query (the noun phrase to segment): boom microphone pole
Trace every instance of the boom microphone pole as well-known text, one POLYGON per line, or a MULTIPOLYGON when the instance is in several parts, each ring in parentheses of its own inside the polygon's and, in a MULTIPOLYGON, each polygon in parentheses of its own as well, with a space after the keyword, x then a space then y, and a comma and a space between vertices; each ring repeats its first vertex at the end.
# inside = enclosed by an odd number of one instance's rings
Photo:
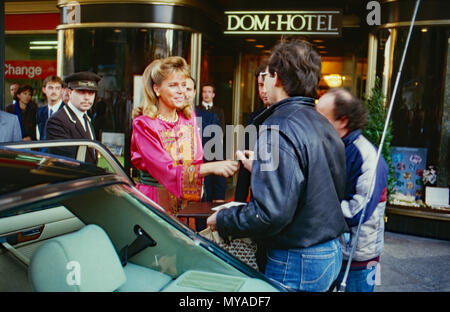
MULTIPOLYGON (((380 157, 384 143, 392 111, 397 90, 401 75, 404 62, 410 39, 414 25, 417 13, 420 2, 420 0, 417 0, 411 22, 401 61, 399 68, 390 102, 389 108, 384 127, 381 140, 378 148, 375 169, 377 168, 380 157)), ((363 207, 361 215, 358 224, 357 230, 355 235, 352 240, 351 249, 346 268, 344 276, 339 288, 339 292, 344 292, 346 288, 346 284, 350 267, 354 253, 356 249, 357 241, 359 234, 361 225, 364 218, 368 201, 374 187, 376 174, 376 169, 375 170, 372 176, 369 191, 366 195, 362 205, 363 207)))

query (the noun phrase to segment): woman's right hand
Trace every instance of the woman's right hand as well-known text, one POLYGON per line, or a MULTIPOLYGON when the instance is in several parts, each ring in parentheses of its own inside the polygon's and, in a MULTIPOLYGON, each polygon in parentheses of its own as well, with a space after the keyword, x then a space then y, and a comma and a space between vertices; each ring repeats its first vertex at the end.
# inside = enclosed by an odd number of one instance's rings
POLYGON ((223 161, 217 161, 205 163, 202 164, 200 168, 200 175, 202 176, 206 176, 211 174, 221 176, 227 178, 233 175, 239 168, 239 162, 230 160, 225 160, 223 161))

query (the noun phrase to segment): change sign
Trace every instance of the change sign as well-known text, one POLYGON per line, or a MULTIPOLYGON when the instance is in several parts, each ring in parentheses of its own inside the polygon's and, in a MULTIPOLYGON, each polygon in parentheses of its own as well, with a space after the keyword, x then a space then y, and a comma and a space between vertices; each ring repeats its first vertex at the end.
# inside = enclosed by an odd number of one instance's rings
POLYGON ((313 35, 341 36, 342 24, 342 12, 338 9, 330 10, 298 11, 225 11, 226 21, 226 27, 225 34, 290 34, 313 35))
POLYGON ((5 79, 36 79, 38 80, 43 79, 51 75, 56 75, 57 63, 53 60, 5 60, 5 79))

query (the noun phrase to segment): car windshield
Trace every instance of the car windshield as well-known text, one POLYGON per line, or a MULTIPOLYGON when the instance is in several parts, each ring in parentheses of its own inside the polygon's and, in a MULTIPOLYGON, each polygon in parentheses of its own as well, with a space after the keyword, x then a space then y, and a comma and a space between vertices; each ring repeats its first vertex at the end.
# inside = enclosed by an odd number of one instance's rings
MULTIPOLYGON (((135 230, 137 226, 157 243, 153 246, 149 246, 135 255, 131 255, 129 261, 171 276, 176 278, 188 271, 201 271, 216 274, 224 274, 231 277, 238 277, 246 280, 250 277, 248 284, 273 290, 268 284, 258 284, 268 280, 260 273, 255 271, 229 255, 217 246, 202 238, 175 218, 165 213, 163 209, 147 198, 134 188, 125 183, 116 183, 108 185, 90 187, 64 194, 51 199, 40 198, 34 202, 2 210, 0 217, 0 224, 11 224, 2 220, 39 213, 62 207, 78 218, 83 225, 96 224, 105 230, 119 255, 123 249, 132 244, 137 238, 135 230)), ((214 282, 212 287, 216 290, 229 291, 222 282, 214 282)))
POLYGON ((30 187, 68 181, 92 176, 105 175, 108 171, 90 164, 63 158, 56 158, 48 154, 23 151, 19 153, 14 150, 4 149, 0 149, 0 170, 2 177, 0 180, 0 196, 6 194, 30 187))

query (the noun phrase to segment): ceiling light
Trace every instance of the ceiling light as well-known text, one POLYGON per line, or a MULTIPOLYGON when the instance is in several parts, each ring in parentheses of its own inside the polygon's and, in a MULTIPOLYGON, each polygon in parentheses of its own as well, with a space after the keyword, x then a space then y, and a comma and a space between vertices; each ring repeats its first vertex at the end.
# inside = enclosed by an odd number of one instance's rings
POLYGON ((425 27, 421 29, 421 33, 422 32, 424 33, 428 31, 428 28, 425 27))
POLYGON ((55 46, 30 46, 29 49, 32 50, 46 50, 57 49, 57 47, 55 46))
POLYGON ((316 47, 319 49, 326 49, 326 46, 321 45, 316 47))
POLYGON ((313 41, 313 42, 318 43, 322 43, 325 41, 321 39, 316 39, 314 40, 313 41))
POLYGON ((256 39, 250 38, 245 39, 246 42, 256 42, 256 39))
POLYGON ((30 44, 33 45, 57 45, 58 43, 58 41, 31 41, 30 44))
POLYGON ((264 48, 264 45, 260 44, 254 46, 257 48, 264 48))
POLYGON ((331 75, 326 75, 325 74, 324 79, 326 83, 330 88, 334 88, 342 86, 342 76, 338 74, 329 74, 331 75))

